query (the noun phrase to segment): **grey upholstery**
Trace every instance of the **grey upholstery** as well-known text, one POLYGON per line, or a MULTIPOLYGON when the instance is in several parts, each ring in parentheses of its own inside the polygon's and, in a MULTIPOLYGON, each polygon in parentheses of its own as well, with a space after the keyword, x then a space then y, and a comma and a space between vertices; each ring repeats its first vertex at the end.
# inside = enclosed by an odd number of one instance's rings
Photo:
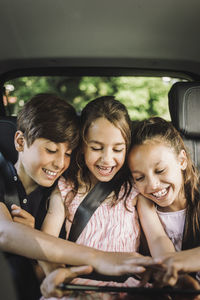
POLYGON ((200 172, 200 82, 179 82, 174 84, 169 92, 169 109, 171 117, 172 123, 181 134, 188 149, 190 153, 194 163, 200 172))

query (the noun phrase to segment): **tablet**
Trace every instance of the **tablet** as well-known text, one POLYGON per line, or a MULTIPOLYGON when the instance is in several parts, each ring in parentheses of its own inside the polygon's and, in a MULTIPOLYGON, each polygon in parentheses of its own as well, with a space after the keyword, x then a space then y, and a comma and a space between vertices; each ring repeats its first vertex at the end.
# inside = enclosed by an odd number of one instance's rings
POLYGON ((101 286, 83 285, 79 285, 64 283, 63 283, 59 285, 59 288, 63 290, 77 291, 89 291, 105 293, 110 293, 108 292, 117 293, 124 293, 142 295, 149 295, 147 296, 154 295, 164 295, 166 294, 173 295, 177 294, 186 296, 187 295, 196 295, 200 294, 200 290, 188 289, 184 289, 169 287, 160 288, 148 287, 123 287, 105 286, 101 286))

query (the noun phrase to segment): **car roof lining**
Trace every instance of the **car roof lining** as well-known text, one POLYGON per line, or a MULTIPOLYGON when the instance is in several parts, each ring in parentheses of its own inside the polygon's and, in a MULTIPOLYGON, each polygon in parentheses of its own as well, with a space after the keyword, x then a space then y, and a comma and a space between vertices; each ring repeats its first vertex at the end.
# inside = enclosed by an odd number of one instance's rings
POLYGON ((170 0, 166 1, 156 0, 128 0, 124 1, 106 0, 99 1, 87 0, 76 0, 72 1, 58 0, 28 0, 1 0, 0 34, 2 43, 0 49, 0 74, 19 68, 44 67, 74 67, 79 66, 100 67, 98 66, 140 68, 181 71, 200 75, 200 47, 199 36, 200 20, 199 16, 200 4, 199 0, 170 0))
POLYGON ((68 76, 122 76, 168 76, 200 81, 200 41, 199 36, 200 20, 199 16, 200 6, 200 0, 170 0, 166 1, 156 0, 127 0, 123 1, 107 0, 96 1, 90 0, 75 0, 71 1, 59 0, 2 0, 0 5, 1 9, 0 28, 1 43, 0 52, 0 85, 7 80, 21 76, 51 76, 55 75, 68 76))

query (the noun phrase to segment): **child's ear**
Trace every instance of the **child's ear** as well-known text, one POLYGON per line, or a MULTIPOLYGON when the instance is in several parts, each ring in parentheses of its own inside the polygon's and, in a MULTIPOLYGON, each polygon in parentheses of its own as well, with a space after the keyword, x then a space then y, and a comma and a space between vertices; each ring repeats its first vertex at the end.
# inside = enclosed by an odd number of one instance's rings
POLYGON ((179 154, 178 158, 179 158, 180 165, 182 170, 185 170, 187 166, 187 156, 185 150, 182 149, 180 153, 179 154))
POLYGON ((25 139, 24 141, 24 136, 22 132, 18 130, 15 134, 14 141, 16 150, 19 152, 22 152, 24 149, 24 143, 25 139))

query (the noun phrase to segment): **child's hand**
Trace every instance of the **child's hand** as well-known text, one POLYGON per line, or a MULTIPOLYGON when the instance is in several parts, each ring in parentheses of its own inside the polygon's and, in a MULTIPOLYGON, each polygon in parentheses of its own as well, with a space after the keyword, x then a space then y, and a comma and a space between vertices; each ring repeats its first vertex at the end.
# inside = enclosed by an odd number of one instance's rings
POLYGON ((176 285, 177 282, 180 269, 178 265, 174 259, 174 257, 173 256, 164 260, 163 262, 166 267, 166 271, 163 275, 162 280, 162 285, 168 285, 172 286, 176 285))
POLYGON ((160 259, 158 259, 154 261, 156 262, 157 260, 157 263, 147 266, 145 272, 144 271, 142 275, 141 273, 141 279, 140 286, 145 286, 150 280, 152 281, 153 279, 153 283, 152 283, 154 287, 162 287, 162 281, 163 277, 166 272, 166 267, 161 263, 160 259))
POLYGON ((160 258, 160 265, 154 265, 147 267, 145 272, 142 275, 141 286, 144 286, 151 278, 153 281, 153 286, 156 287, 161 288, 165 286, 172 286, 176 285, 179 276, 178 271, 174 266, 172 262, 174 258, 170 257, 167 257, 169 258, 160 258))
POLYGON ((11 207, 11 214, 14 222, 17 222, 28 226, 32 228, 36 227, 35 226, 35 218, 29 213, 18 206, 14 204, 11 207))
POLYGON ((106 275, 119 276, 127 274, 139 274, 143 273, 146 269, 146 267, 154 265, 160 265, 159 261, 150 257, 146 257, 141 255, 137 253, 129 253, 123 252, 119 253, 115 252, 104 252, 102 251, 97 254, 91 264, 94 266, 95 271, 99 272, 98 273, 106 275))
POLYGON ((165 265, 167 270, 165 275, 163 279, 164 283, 171 285, 177 284, 176 283, 177 279, 180 274, 195 272, 199 271, 199 260, 200 248, 198 247, 193 249, 187 250, 185 250, 173 253, 170 257, 168 257, 163 260, 163 264, 165 265))
POLYGON ((49 274, 43 281, 40 287, 42 295, 46 298, 53 297, 57 297, 59 298, 65 295, 67 295, 71 293, 71 291, 65 291, 61 290, 58 286, 63 282, 67 283, 71 281, 78 276, 91 273, 93 269, 92 268, 91 266, 82 266, 78 267, 62 268, 57 269, 49 274))
POLYGON ((171 256, 164 259, 163 258, 163 263, 166 269, 165 273, 163 274, 162 283, 164 285, 168 285, 173 286, 176 284, 180 274, 186 273, 190 270, 187 270, 187 265, 190 260, 190 257, 187 257, 187 251, 179 251, 181 252, 176 252, 172 255, 171 256), (184 270, 184 265, 186 265, 186 267, 184 270))

